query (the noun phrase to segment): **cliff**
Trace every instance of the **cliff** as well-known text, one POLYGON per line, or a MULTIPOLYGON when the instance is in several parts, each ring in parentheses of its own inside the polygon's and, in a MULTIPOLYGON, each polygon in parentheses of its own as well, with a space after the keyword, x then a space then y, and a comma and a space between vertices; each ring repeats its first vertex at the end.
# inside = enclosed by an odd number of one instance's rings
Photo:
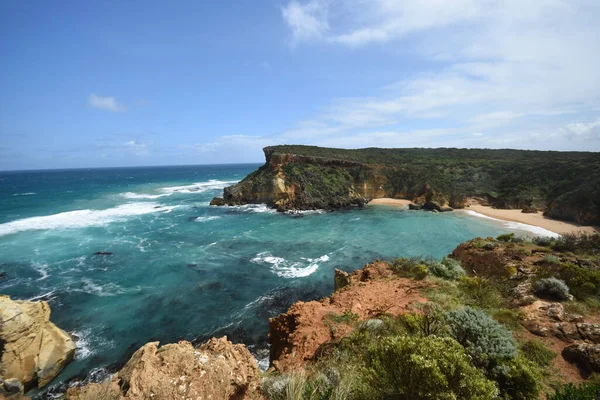
POLYGON ((547 211, 549 216, 585 224, 600 224, 600 191, 597 186, 600 179, 600 153, 522 151, 516 150, 444 149, 383 149, 373 148, 354 150, 323 148, 311 146, 275 146, 264 148, 266 163, 236 185, 226 188, 222 199, 213 199, 213 205, 238 205, 250 203, 265 203, 280 210, 333 209, 365 204, 372 199, 385 197, 408 199, 424 208, 442 211, 463 207, 469 198, 479 198, 499 208, 520 208, 533 207, 547 211))
POLYGON ((47 385, 74 356, 76 347, 71 337, 65 332, 50 322, 50 308, 46 302, 16 301, 11 300, 8 296, 0 295, 0 380, 4 382, 4 390, 13 381, 10 387, 18 388, 17 392, 47 385))

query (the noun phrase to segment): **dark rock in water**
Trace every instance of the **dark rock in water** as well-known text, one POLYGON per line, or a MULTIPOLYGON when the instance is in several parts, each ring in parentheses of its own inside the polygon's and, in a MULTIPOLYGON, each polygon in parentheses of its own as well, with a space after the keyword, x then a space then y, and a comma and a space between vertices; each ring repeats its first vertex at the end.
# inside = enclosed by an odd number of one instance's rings
POLYGON ((95 252, 94 255, 99 256, 112 256, 113 254, 112 252, 98 251, 100 252, 95 252))
POLYGON ((294 215, 294 218, 302 218, 305 216, 302 214, 298 213, 294 215))
POLYGON ((210 205, 213 206, 222 206, 226 205, 226 204, 223 198, 217 197, 215 197, 211 200, 210 205))
POLYGON ((200 217, 196 216, 191 216, 187 218, 188 219, 186 220, 191 222, 196 220, 200 217))
POLYGON ((156 206, 152 208, 157 209, 162 208, 162 206, 161 206, 156 206))
POLYGON ((198 285, 196 288, 199 291, 214 290, 218 290, 222 288, 222 283, 217 281, 212 281, 214 282, 204 282, 198 285))
POLYGON ((0 272, 0 280, 6 279, 8 277, 7 273, 3 272, 0 272))
POLYGON ((190 268, 194 268, 198 266, 198 264, 194 263, 189 263, 186 265, 190 268))
POLYGON ((409 206, 409 210, 419 210, 421 209, 421 205, 414 203, 410 203, 409 206))

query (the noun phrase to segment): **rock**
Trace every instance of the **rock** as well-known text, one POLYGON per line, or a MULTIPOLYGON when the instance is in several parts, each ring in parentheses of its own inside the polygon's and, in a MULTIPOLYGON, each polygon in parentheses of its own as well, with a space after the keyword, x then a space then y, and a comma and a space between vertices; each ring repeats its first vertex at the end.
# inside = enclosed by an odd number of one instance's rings
POLYGON ((100 251, 99 252, 95 252, 94 255, 99 256, 112 256, 113 254, 112 252, 100 251))
POLYGON ((594 373, 592 372, 600 373, 600 344, 576 343, 564 348, 562 352, 563 359, 576 364, 587 373, 594 373))
POLYGON ((336 268, 334 271, 334 291, 336 291, 350 284, 349 274, 347 272, 340 270, 336 268))
POLYGON ((188 399, 218 399, 228 400, 259 399, 259 380, 260 372, 252 356, 244 345, 233 344, 224 337, 219 339, 213 338, 196 349, 187 341, 165 345, 159 348, 158 342, 148 343, 135 352, 123 369, 112 377, 111 381, 100 384, 89 384, 84 386, 71 388, 67 391, 66 400, 80 400, 98 398, 97 394, 103 391, 111 393, 111 399, 143 400, 152 398, 163 400, 188 399))
POLYGON ((421 209, 421 205, 414 203, 410 203, 408 207, 409 207, 409 210, 419 210, 421 209))
POLYGON ((529 206, 525 206, 527 207, 523 207, 521 211, 523 213, 537 213, 538 211, 535 207, 529 206))
POLYGON ((226 205, 226 203, 223 198, 219 197, 215 197, 211 200, 210 205, 213 206, 222 206, 226 205))
POLYGON ((7 273, 3 272, 0 272, 0 280, 6 279, 7 277, 7 273))
POLYGON ((11 378, 5 380, 2 385, 3 388, 7 395, 8 394, 22 393, 24 392, 24 388, 23 384, 17 379, 15 378, 11 378))
POLYGON ((197 216, 191 216, 187 218, 187 221, 190 222, 196 221, 199 217, 197 216))
POLYGON ((0 375, 7 379, 16 378, 22 383, 26 390, 47 385, 74 356, 76 347, 71 337, 49 320, 51 311, 49 305, 43 301, 34 302, 26 301, 12 301, 9 296, 0 295, 0 344, 3 344, 3 350, 0 361, 0 375))
POLYGON ((564 306, 562 304, 554 302, 546 306, 545 310, 547 311, 547 315, 551 318, 557 321, 563 321, 565 316, 564 306))
POLYGON ((448 212, 453 211, 453 208, 448 206, 441 206, 439 210, 441 212, 448 212))
POLYGON ((593 343, 600 343, 600 325, 592 323, 577 323, 576 326, 579 333, 582 339, 589 341, 593 343))

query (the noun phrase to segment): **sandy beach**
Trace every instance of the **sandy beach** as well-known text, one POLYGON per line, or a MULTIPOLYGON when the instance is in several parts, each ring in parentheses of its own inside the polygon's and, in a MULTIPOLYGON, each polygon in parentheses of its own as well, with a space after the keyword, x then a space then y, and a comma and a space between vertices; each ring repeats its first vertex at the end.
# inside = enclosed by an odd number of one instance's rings
POLYGON ((590 226, 583 226, 573 223, 556 220, 543 216, 541 212, 530 214, 521 212, 521 210, 515 210, 495 209, 489 206, 475 205, 471 205, 464 210, 470 210, 489 217, 507 221, 516 222, 540 227, 559 234, 573 233, 580 232, 589 233, 598 232, 598 228, 590 226))
MULTIPOLYGON (((496 209, 489 206, 477 205, 471 205, 463 210, 469 210, 483 215, 492 218, 500 220, 520 223, 539 227, 558 234, 574 233, 578 232, 589 233, 600 232, 600 228, 591 226, 582 226, 577 224, 557 220, 546 217, 540 212, 531 214, 527 213, 523 213, 519 210, 496 209)), ((406 209, 412 201, 403 199, 382 198, 372 200, 369 204, 378 205, 398 206, 406 209)))
POLYGON ((383 205, 400 206, 408 209, 408 205, 412 202, 409 200, 402 199, 384 198, 379 198, 377 199, 373 199, 373 200, 369 202, 369 204, 378 205, 383 205))

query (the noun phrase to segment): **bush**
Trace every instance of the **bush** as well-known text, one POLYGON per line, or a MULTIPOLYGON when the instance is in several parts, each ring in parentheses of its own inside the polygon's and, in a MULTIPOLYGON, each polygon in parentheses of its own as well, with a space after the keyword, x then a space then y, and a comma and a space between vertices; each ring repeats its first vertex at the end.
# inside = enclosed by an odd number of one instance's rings
POLYGON ((569 291, 569 287, 565 283, 565 282, 559 279, 551 277, 552 278, 543 278, 536 281, 533 288, 536 295, 541 296, 546 296, 554 299, 561 300, 566 300, 570 298, 569 291))
POLYGON ((551 237, 536 237, 532 239, 532 241, 533 243, 539 246, 545 247, 549 247, 550 246, 554 243, 555 239, 551 237))
POLYGON ((441 307, 434 303, 426 303, 421 306, 422 314, 418 314, 412 313, 401 315, 399 319, 405 331, 412 335, 419 335, 423 337, 434 335, 440 335, 447 330, 445 313, 441 307))
POLYGON ((507 360, 515 357, 517 353, 516 344, 511 332, 484 312, 470 307, 465 308, 447 313, 447 319, 451 335, 465 348, 467 352, 478 366, 486 367, 503 360, 507 360))
POLYGON ((544 256, 542 260, 544 263, 551 264, 558 264, 560 263, 560 259, 557 257, 551 254, 548 254, 544 256))
POLYGON ((369 392, 358 396, 358 398, 425 399, 489 399, 495 397, 497 390, 495 385, 484 376, 483 372, 474 367, 462 347, 454 339, 432 336, 424 338, 412 337, 389 337, 369 346, 364 373, 365 379, 369 384, 369 392))
POLYGON ((521 344, 520 348, 524 356, 529 360, 541 367, 549 367, 552 363, 552 362, 556 357, 556 353, 549 349, 539 340, 533 339, 534 340, 529 340, 521 344))
POLYGON ((583 299, 589 296, 596 296, 600 290, 600 270, 593 270, 577 265, 569 263, 563 263, 558 274, 567 284, 573 294, 579 299, 583 299))
POLYGON ((468 278, 470 277, 465 277, 460 280, 458 287, 461 291, 465 304, 479 307, 487 309, 493 309, 502 308, 504 304, 504 300, 496 285, 492 284, 489 280, 478 277, 468 278))
POLYGON ((596 255, 600 253, 600 234, 596 233, 590 234, 580 233, 578 234, 566 234, 556 239, 552 244, 552 248, 557 251, 566 252, 577 252, 596 255))
POLYGON ((547 395, 547 400, 596 400, 600 398, 600 384, 596 383, 586 384, 576 386, 572 384, 568 384, 564 386, 558 390, 552 395, 547 395))
POLYGON ((513 233, 508 233, 506 234, 499 235, 496 239, 499 241, 504 242, 512 242, 515 238, 515 234, 513 233))
POLYGON ((425 278, 428 274, 428 269, 426 265, 424 264, 418 264, 411 269, 411 273, 414 278, 414 279, 421 280, 425 278))
POLYGON ((494 368, 492 372, 493 379, 497 382, 500 390, 500 397, 505 399, 520 400, 526 400, 537 399, 541 388, 538 382, 541 382, 541 373, 539 368, 530 361, 523 357, 519 356, 500 365, 494 368))
POLYGON ((455 280, 460 278, 466 275, 466 273, 462 267, 459 261, 449 258, 445 257, 441 262, 434 262, 429 264, 428 267, 429 271, 431 274, 441 278, 451 280, 455 280))

